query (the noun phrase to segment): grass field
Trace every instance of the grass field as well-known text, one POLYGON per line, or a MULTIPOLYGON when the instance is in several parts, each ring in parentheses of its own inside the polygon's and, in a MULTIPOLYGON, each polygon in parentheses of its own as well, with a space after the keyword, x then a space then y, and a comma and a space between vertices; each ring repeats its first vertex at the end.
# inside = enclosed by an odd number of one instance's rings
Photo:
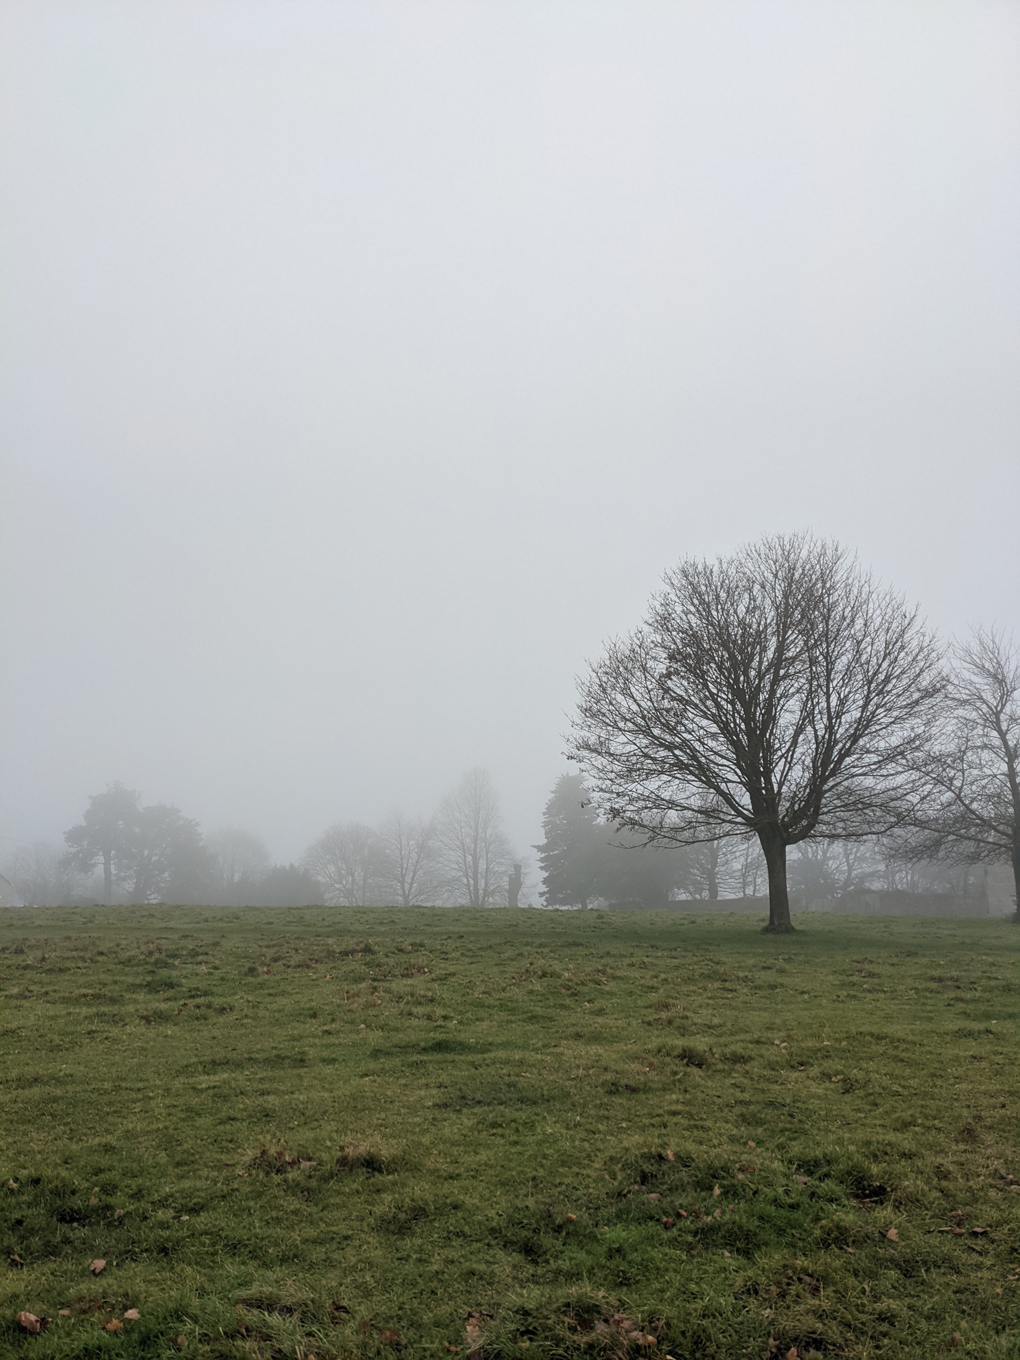
POLYGON ((804 917, 795 937, 763 938, 754 920, 663 913, 135 909, 9 910, 0 913, 0 985, 3 1013, 0 1355, 48 1357, 472 1357, 909 1357, 1020 1357, 1020 1155, 1017 1151, 1018 929, 1006 923, 804 917), (23 1309, 46 1321, 35 1335, 15 1320, 23 1309))

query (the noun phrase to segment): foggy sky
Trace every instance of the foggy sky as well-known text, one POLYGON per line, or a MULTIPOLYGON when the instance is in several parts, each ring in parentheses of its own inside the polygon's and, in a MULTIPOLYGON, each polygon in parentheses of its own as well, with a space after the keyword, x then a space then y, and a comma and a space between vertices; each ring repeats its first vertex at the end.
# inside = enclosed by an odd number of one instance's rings
POLYGON ((558 773, 576 675, 606 637, 633 627, 664 570, 683 555, 723 553, 762 533, 807 528, 845 540, 948 632, 978 620, 1020 630, 1020 251, 1020 9, 1013 2, 591 3, 86 3, 0 3, 2 375, 0 859, 21 839, 59 843, 90 795, 116 778, 213 826, 236 823, 265 835, 276 859, 292 859, 331 821, 430 809, 468 767, 490 769, 518 846, 537 840, 542 806, 558 773))

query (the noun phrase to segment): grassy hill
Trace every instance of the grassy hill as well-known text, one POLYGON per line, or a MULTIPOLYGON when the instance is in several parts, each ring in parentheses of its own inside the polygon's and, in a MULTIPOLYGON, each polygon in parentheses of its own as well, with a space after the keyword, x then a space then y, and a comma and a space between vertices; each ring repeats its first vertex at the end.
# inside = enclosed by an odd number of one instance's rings
POLYGON ((41 1357, 448 1357, 847 1357, 1020 1356, 1020 1154, 1017 1150, 1018 929, 1002 922, 805 917, 795 937, 762 938, 753 919, 645 913, 414 910, 122 908, 0 911, 3 1056, 0 1108, 0 1354, 41 1357), (23 1309, 45 1321, 36 1335, 15 1320, 23 1309))

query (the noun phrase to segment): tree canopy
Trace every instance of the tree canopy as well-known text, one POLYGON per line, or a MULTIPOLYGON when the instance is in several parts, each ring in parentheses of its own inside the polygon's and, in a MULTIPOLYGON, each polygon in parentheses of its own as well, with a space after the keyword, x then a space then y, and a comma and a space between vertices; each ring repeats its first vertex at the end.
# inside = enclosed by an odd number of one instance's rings
POLYGON ((690 844, 755 833, 760 842, 769 873, 770 931, 791 931, 786 873, 786 849, 814 835, 842 839, 886 832, 905 821, 920 786, 911 760, 921 750, 944 689, 939 648, 917 614, 900 596, 873 581, 842 546, 806 535, 767 537, 715 562, 688 558, 667 574, 643 624, 630 637, 610 643, 583 679, 568 753, 586 775, 595 804, 604 816, 658 844, 690 844))

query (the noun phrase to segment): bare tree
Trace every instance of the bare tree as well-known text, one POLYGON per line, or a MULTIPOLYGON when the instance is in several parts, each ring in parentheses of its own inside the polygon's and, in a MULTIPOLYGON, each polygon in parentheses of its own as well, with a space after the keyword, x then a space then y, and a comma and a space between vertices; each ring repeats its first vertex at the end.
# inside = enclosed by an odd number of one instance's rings
POLYGON ((516 857, 503 830, 498 797, 486 770, 474 769, 465 775, 455 790, 443 801, 438 818, 437 828, 440 856, 446 872, 448 893, 455 899, 469 906, 486 907, 502 904, 506 899, 508 880, 516 857))
POLYGON ((992 630, 975 629, 967 642, 954 647, 946 717, 920 766, 933 794, 918 806, 915 833, 905 844, 915 857, 969 864, 1003 860, 1012 864, 1017 904, 1013 920, 1020 924, 1020 655, 1013 641, 992 630))
POLYGON ((55 848, 42 844, 18 846, 4 865, 3 872, 21 900, 27 905, 48 906, 100 900, 103 886, 92 875, 81 872, 70 865, 65 855, 55 848))
POLYGON ((367 905, 379 902, 385 875, 384 848, 379 833, 364 824, 354 822, 345 824, 334 824, 308 848, 302 864, 321 885, 325 900, 332 905, 367 905))
POLYGON ((439 886, 436 827, 434 821, 407 817, 399 812, 394 812, 381 827, 380 834, 384 854, 383 872, 387 888, 403 906, 427 903, 436 897, 439 886))
POLYGON ((268 849, 261 837, 236 827, 223 827, 206 836, 206 845, 214 857, 215 865, 214 875, 217 897, 224 905, 236 905, 255 899, 257 887, 269 869, 270 857, 268 849))
POLYGON ((769 875, 770 932, 791 932, 786 868, 787 848, 813 835, 840 839, 885 832, 903 821, 916 794, 917 779, 910 767, 943 691, 939 647, 900 596, 878 586, 840 545, 801 535, 766 538, 714 563, 688 559, 668 574, 643 626, 628 638, 612 643, 583 679, 569 753, 587 774, 595 802, 618 824, 639 831, 652 843, 693 844, 754 832, 760 842, 769 875))

